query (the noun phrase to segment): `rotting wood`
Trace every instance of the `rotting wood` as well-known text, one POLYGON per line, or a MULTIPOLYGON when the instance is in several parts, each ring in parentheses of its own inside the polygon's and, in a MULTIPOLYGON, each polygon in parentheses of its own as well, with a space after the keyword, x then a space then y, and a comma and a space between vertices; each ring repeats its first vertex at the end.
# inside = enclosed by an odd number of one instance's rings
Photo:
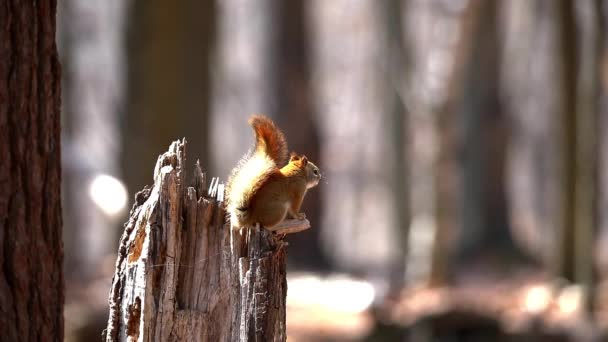
POLYGON ((286 341, 285 317, 286 283, 286 243, 282 238, 283 234, 301 231, 310 227, 307 220, 288 220, 272 232, 258 227, 232 230, 226 222, 223 207, 223 185, 215 178, 206 189, 206 178, 197 161, 190 187, 186 185, 185 159, 186 141, 182 140, 172 143, 168 151, 159 157, 154 172, 154 185, 143 189, 137 195, 121 240, 109 298, 110 312, 107 328, 104 332, 106 341, 286 341))

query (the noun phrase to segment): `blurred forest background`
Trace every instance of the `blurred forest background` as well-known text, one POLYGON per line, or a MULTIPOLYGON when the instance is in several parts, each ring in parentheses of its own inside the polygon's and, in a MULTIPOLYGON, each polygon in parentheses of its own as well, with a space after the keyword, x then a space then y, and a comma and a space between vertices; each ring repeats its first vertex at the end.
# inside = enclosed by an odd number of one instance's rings
POLYGON ((154 163, 174 139, 187 138, 189 164, 199 159, 205 171, 223 180, 254 140, 246 120, 251 113, 266 113, 284 130, 291 148, 319 164, 325 180, 308 194, 303 207, 314 229, 289 237, 288 333, 292 341, 348 340, 473 341, 527 340, 603 340, 608 330, 608 289, 605 282, 608 265, 608 218, 605 210, 608 192, 607 99, 606 0, 410 0, 180 1, 64 0, 58 6, 58 40, 63 69, 63 198, 66 277, 66 340, 77 341, 97 340, 107 321, 107 298, 120 235, 135 193, 151 182, 154 163))

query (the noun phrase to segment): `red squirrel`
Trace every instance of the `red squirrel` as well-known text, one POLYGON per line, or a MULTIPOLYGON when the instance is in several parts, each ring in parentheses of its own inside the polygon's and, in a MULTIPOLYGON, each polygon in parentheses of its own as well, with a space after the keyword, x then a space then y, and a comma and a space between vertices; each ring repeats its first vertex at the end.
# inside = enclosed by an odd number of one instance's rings
POLYGON ((226 196, 226 205, 232 227, 239 228, 259 223, 266 228, 271 228, 282 222, 288 213, 295 219, 305 219, 305 214, 299 211, 307 190, 317 185, 321 178, 319 168, 304 156, 292 153, 286 165, 288 151, 286 139, 280 129, 267 117, 260 115, 254 115, 249 119, 249 123, 252 127, 255 133, 256 140, 253 152, 245 156, 233 170, 227 183, 226 196))

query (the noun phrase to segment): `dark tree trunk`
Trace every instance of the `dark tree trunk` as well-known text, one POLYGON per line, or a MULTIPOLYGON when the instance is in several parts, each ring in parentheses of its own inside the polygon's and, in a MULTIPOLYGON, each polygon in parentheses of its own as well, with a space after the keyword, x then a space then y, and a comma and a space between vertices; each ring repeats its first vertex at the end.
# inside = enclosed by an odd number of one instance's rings
POLYGON ((576 158, 575 213, 574 252, 575 281, 585 288, 587 295, 583 304, 586 312, 592 316, 595 310, 595 291, 597 279, 597 274, 595 266, 595 258, 598 218, 599 159, 599 134, 600 96, 603 91, 600 79, 602 72, 603 24, 602 4, 600 0, 588 2, 578 14, 580 44, 577 75, 576 132, 576 158))
POLYGON ((559 140, 558 145, 561 151, 560 166, 560 223, 558 242, 557 275, 571 281, 575 281, 575 251, 573 242, 575 238, 575 214, 576 168, 576 133, 577 129, 576 110, 576 87, 577 73, 576 52, 577 44, 574 5, 571 1, 563 0, 557 3, 557 36, 559 44, 559 65, 561 73, 561 92, 558 117, 559 140))
POLYGON ((459 20, 459 33, 460 39, 455 47, 452 70, 447 82, 445 98, 435 114, 435 125, 438 148, 434 166, 435 197, 435 214, 437 225, 433 243, 431 258, 431 267, 429 279, 429 286, 444 286, 450 281, 449 262, 451 251, 450 245, 451 235, 460 228, 460 223, 462 214, 458 199, 459 173, 457 156, 460 148, 457 133, 457 119, 454 114, 459 104, 459 100, 462 96, 462 84, 466 75, 466 63, 471 58, 474 38, 481 6, 479 1, 472 1, 459 20))
POLYGON ((505 188, 505 174, 506 150, 510 134, 508 127, 508 119, 501 96, 501 54, 498 3, 480 1, 475 26, 470 58, 466 62, 461 101, 457 109, 463 124, 462 139, 463 156, 462 165, 462 230, 458 240, 456 252, 460 265, 464 265, 469 261, 477 259, 481 255, 495 255, 507 263, 514 261, 528 261, 516 245, 510 232, 509 211, 505 188))
POLYGON ((431 254, 431 267, 428 282, 429 286, 446 286, 450 279, 449 268, 450 246, 451 234, 459 228, 460 214, 458 204, 460 193, 458 185, 458 165, 457 156, 459 147, 456 132, 456 119, 453 114, 458 104, 458 99, 461 95, 461 84, 465 75, 465 63, 470 57, 474 29, 477 28, 473 24, 479 14, 479 2, 471 2, 469 6, 461 15, 459 21, 459 40, 454 47, 452 69, 447 79, 446 94, 435 114, 435 128, 437 136, 437 153, 435 157, 433 174, 435 185, 434 204, 436 227, 431 254))
POLYGON ((63 291, 60 188, 60 70, 55 41, 55 1, 42 0, 38 1, 5 1, 0 6, 0 95, 0 201, 0 326, 3 341, 61 341, 63 337, 63 291))
POLYGON ((386 60, 386 77, 392 86, 386 95, 387 106, 383 114, 386 124, 385 128, 389 139, 392 158, 389 174, 392 199, 394 208, 395 232, 398 238, 401 253, 392 267, 391 275, 389 281, 394 288, 401 288, 405 280, 407 261, 409 255, 410 217, 410 202, 409 198, 410 188, 410 169, 407 163, 409 145, 407 137, 408 127, 408 115, 404 96, 405 82, 410 73, 408 69, 410 57, 407 53, 403 33, 403 9, 406 4, 401 0, 392 0, 379 3, 379 10, 384 26, 385 40, 382 48, 385 50, 386 60))
POLYGON ((149 165, 153 165, 158 153, 171 143, 177 137, 186 137, 190 143, 189 150, 193 160, 199 159, 205 165, 210 166, 208 144, 208 117, 210 77, 209 60, 213 44, 215 9, 214 1, 188 1, 175 2, 157 1, 132 1, 128 10, 127 38, 128 80, 124 125, 122 167, 127 186, 133 192, 150 183, 149 165))

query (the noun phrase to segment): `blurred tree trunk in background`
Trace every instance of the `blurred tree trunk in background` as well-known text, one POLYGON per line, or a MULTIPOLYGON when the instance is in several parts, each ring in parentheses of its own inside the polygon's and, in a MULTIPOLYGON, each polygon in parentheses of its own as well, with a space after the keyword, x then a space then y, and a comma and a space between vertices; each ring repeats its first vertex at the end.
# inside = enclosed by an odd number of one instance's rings
POLYGON ((37 341, 46 340, 61 341, 63 337, 63 249, 62 245, 60 183, 61 178, 60 157, 60 68, 55 41, 56 21, 56 3, 52 1, 14 1, 0 6, 0 112, 0 216, 0 324, 3 341, 37 341))
POLYGON ((218 174, 225 180, 230 172, 254 141, 253 132, 247 124, 247 119, 251 114, 260 113, 276 118, 278 100, 277 95, 275 70, 276 46, 274 36, 277 32, 274 28, 276 15, 271 0, 265 0, 252 2, 247 0, 217 0, 217 47, 213 55, 213 96, 211 104, 210 133, 211 141, 222 141, 222 149, 212 149, 213 165, 207 165, 210 174, 218 174), (226 139, 226 132, 231 132, 230 139, 226 139))
POLYGON ((521 260, 522 254, 514 242, 510 229, 507 198, 505 188, 506 151, 510 134, 506 111, 502 99, 500 66, 502 53, 499 25, 498 4, 493 1, 481 1, 477 4, 479 13, 474 18, 473 43, 470 57, 466 63, 462 89, 462 93, 456 113, 462 120, 463 153, 462 158, 462 229, 457 240, 456 253, 459 265, 469 262, 480 262, 489 261, 483 256, 492 256, 499 257, 500 262, 508 264, 515 260, 521 260))
POLYGON ((401 289, 405 282, 407 259, 409 254, 410 216, 410 175, 409 166, 406 161, 410 148, 408 132, 408 122, 406 82, 409 75, 410 57, 406 50, 403 32, 404 28, 404 9, 407 4, 406 0, 388 0, 380 3, 380 18, 384 25, 383 49, 385 57, 384 74, 390 87, 385 94, 386 108, 384 114, 387 133, 392 156, 387 165, 392 198, 393 211, 395 223, 394 229, 400 246, 398 255, 389 278, 391 285, 394 289, 401 289))
POLYGON ((98 275, 103 258, 115 248, 116 240, 113 232, 117 221, 122 223, 124 216, 114 217, 100 210, 92 201, 88 190, 93 178, 100 174, 108 174, 118 178, 120 173, 119 160, 121 145, 119 121, 119 112, 124 90, 124 68, 123 44, 124 28, 122 19, 125 7, 122 0, 95 2, 84 0, 68 0, 60 3, 58 18, 59 44, 63 68, 62 78, 63 98, 62 125, 64 190, 64 241, 66 245, 66 277, 80 280, 98 275))
POLYGON ((434 167, 434 203, 436 226, 432 248, 429 285, 434 286, 445 286, 449 280, 449 260, 451 251, 450 242, 452 237, 460 226, 457 222, 461 219, 461 214, 458 199, 459 194, 458 189, 459 184, 458 169, 458 155, 460 151, 460 143, 457 139, 457 119, 455 114, 461 94, 461 85, 463 81, 467 62, 471 56, 474 30, 480 14, 480 1, 471 1, 458 20, 458 41, 453 48, 451 71, 448 77, 443 102, 439 104, 438 110, 434 113, 437 144, 437 149, 434 167))
MULTIPOLYGON (((434 186, 435 192, 435 220, 436 226, 433 240, 428 283, 432 286, 445 286, 449 280, 448 265, 450 249, 450 236, 454 235, 454 230, 457 226, 457 181, 455 151, 455 124, 453 116, 450 112, 453 104, 449 99, 453 97, 447 94, 445 109, 438 112, 436 118, 437 142, 438 146, 434 172, 435 178, 434 186)), ((450 86, 448 91, 454 92, 456 88, 450 86)), ((453 70, 453 79, 457 71, 453 70)), ((458 66, 454 62, 454 69, 458 66)))
POLYGON ((559 185, 557 164, 559 148, 555 142, 555 127, 559 122, 555 118, 555 113, 558 109, 560 95, 552 85, 559 84, 556 61, 555 26, 554 2, 509 1, 502 3, 504 42, 503 62, 501 80, 503 84, 504 102, 509 114, 510 136, 507 167, 508 183, 508 200, 510 208, 510 223, 518 243, 528 252, 547 266, 554 257, 554 250, 556 226, 559 220, 557 213, 558 205, 556 199, 559 185))
POLYGON ((575 230, 575 198, 576 176, 576 137, 577 127, 576 112, 577 48, 574 3, 568 0, 558 0, 556 4, 556 15, 558 54, 561 79, 559 84, 561 96, 557 99, 561 102, 559 106, 558 121, 559 139, 558 144, 560 153, 560 189, 559 196, 560 206, 559 210, 560 218, 558 231, 557 266, 557 275, 571 281, 575 281, 575 252, 574 248, 575 230))
POLYGON ((584 305, 587 313, 593 314, 594 310, 596 274, 595 252, 598 221, 599 167, 598 163, 600 95, 603 91, 599 78, 602 70, 602 62, 604 31, 602 0, 596 0, 583 3, 579 8, 577 19, 580 41, 580 58, 578 62, 576 117, 577 122, 576 127, 576 166, 575 211, 576 235, 574 240, 575 260, 575 277, 577 282, 584 286, 587 296, 584 305))
MULTIPOLYGON (((276 49, 276 71, 269 76, 276 78, 271 82, 276 85, 275 99, 277 107, 277 124, 284 129, 290 150, 305 155, 320 167, 322 175, 325 167, 319 163, 321 159, 316 110, 313 91, 310 78, 310 29, 306 14, 311 3, 305 0, 296 0, 292 1, 274 0, 272 13, 276 13, 274 45, 276 49)), ((309 191, 303 204, 302 210, 307 216, 313 228, 302 234, 293 234, 287 238, 290 242, 288 258, 291 265, 302 268, 312 268, 320 270, 329 270, 329 262, 324 252, 321 248, 321 231, 320 227, 321 203, 321 194, 324 190, 323 181, 318 188, 309 191)))
POLYGON ((123 132, 123 170, 128 187, 132 192, 152 182, 150 171, 160 151, 164 151, 173 140, 186 136, 189 143, 189 160, 194 161, 200 158, 202 165, 211 165, 208 152, 209 136, 208 116, 210 92, 210 60, 214 37, 215 17, 215 6, 213 1, 199 1, 191 0, 176 2, 157 1, 134 1, 130 3, 127 47, 128 59, 128 85, 123 132))
POLYGON ((400 233, 397 228, 392 183, 392 167, 394 160, 392 141, 386 133, 386 114, 393 109, 393 103, 387 104, 385 94, 393 94, 395 90, 388 75, 386 61, 387 52, 384 46, 385 33, 381 4, 371 0, 343 1, 317 1, 308 2, 313 54, 313 83, 319 111, 318 122, 320 133, 321 149, 324 153, 319 163, 324 175, 322 204, 329 210, 323 212, 321 236, 323 245, 328 254, 339 268, 386 280, 402 265, 400 233))
POLYGON ((408 112, 408 142, 411 147, 408 153, 409 188, 411 217, 408 254, 407 280, 414 283, 425 282, 431 278, 431 283, 439 284, 446 274, 450 238, 459 227, 460 208, 457 197, 459 192, 457 166, 459 147, 456 140, 457 121, 454 112, 460 92, 463 65, 469 53, 467 45, 471 41, 470 27, 472 7, 469 2, 449 2, 438 0, 409 0, 401 3, 404 15, 403 24, 407 55, 405 59, 407 84, 403 93, 408 112))

